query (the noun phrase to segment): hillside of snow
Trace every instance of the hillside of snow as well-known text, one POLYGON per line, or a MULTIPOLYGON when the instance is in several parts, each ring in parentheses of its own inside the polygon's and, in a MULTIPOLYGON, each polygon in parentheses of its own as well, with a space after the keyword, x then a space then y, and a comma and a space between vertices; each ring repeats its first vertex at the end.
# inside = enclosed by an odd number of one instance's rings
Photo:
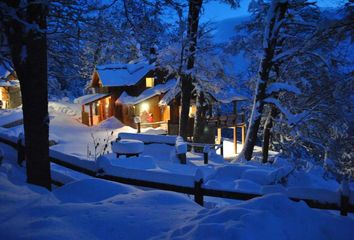
POLYGON ((342 217, 335 213, 311 209, 303 202, 294 202, 280 194, 269 195, 242 203, 209 209, 201 207, 192 201, 188 196, 170 192, 152 190, 146 191, 125 185, 97 179, 86 179, 74 182, 49 192, 41 188, 25 183, 25 169, 15 165, 15 157, 8 154, 0 168, 0 239, 337 239, 350 240, 354 235, 354 220, 350 217, 342 217))

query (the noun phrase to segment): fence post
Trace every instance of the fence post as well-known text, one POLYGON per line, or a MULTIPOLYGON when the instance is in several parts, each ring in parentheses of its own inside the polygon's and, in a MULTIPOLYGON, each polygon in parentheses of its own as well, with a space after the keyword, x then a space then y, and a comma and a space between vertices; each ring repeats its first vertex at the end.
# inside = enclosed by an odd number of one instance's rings
POLYGON ((208 146, 204 146, 203 152, 204 156, 204 164, 208 164, 208 158, 210 147, 208 146))
POLYGON ((180 153, 182 154, 177 154, 177 156, 179 159, 181 164, 186 164, 186 153, 180 153))
POLYGON ((220 143, 221 145, 220 150, 221 156, 224 156, 224 149, 223 142, 223 138, 221 138, 220 143))
POLYGON ((18 137, 17 144, 17 161, 18 165, 22 166, 22 162, 25 160, 24 147, 23 145, 22 147, 22 141, 23 137, 21 133, 18 137))
POLYGON ((204 164, 208 164, 208 153, 206 152, 204 152, 204 164))
POLYGON ((139 121, 137 124, 137 133, 141 133, 141 124, 139 121))
POLYGON ((341 183, 340 190, 340 214, 343 216, 347 216, 348 212, 349 202, 349 186, 348 181, 345 176, 341 183))
POLYGON ((202 190, 203 178, 203 174, 201 170, 199 168, 196 172, 195 176, 194 189, 194 201, 198 204, 202 206, 204 206, 204 198, 202 190))

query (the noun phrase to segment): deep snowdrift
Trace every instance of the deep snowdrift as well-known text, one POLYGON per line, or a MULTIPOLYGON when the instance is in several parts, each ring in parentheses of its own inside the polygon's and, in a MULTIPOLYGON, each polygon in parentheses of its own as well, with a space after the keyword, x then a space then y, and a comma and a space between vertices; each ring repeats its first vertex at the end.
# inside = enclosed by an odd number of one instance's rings
POLYGON ((239 204, 210 209, 203 208, 197 205, 187 196, 175 193, 160 191, 144 191, 130 186, 97 179, 86 179, 68 184, 51 192, 42 189, 25 183, 24 169, 12 164, 8 158, 0 168, 0 239, 149 239, 296 239, 351 239, 354 235, 354 221, 349 217, 343 217, 324 211, 310 209, 306 204, 292 202, 282 195, 278 194, 256 199, 239 204))

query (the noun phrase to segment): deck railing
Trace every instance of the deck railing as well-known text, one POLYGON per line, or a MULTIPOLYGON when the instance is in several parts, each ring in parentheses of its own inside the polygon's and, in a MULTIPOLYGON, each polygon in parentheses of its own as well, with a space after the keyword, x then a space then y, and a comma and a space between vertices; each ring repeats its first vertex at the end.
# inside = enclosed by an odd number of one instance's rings
POLYGON ((165 121, 160 121, 156 122, 149 122, 139 123, 141 122, 136 123, 137 127, 137 133, 141 133, 141 128, 144 127, 156 127, 160 126, 161 127, 162 125, 166 125, 166 133, 167 131, 167 123, 169 122, 165 121))

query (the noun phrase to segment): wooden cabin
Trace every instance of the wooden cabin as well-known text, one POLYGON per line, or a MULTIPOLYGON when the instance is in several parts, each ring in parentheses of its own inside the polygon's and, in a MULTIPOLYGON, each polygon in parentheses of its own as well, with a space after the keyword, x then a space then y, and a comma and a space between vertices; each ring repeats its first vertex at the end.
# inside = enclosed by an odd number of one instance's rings
POLYGON ((21 96, 20 85, 15 72, 11 66, 9 66, 11 65, 6 63, 2 65, 0 65, 0 109, 4 109, 15 108, 21 105, 22 103, 21 96))
POLYGON ((159 106, 158 104, 166 92, 173 88, 177 81, 170 79, 166 79, 161 72, 157 71, 154 66, 144 61, 125 64, 111 64, 96 66, 89 87, 90 94, 78 98, 74 101, 82 105, 82 122, 89 126, 96 125, 109 117, 114 116, 124 124, 132 127, 136 127, 134 120, 139 116, 142 123, 151 123, 167 121, 171 118, 169 108, 159 106))
MULTIPOLYGON (((94 70, 91 82, 88 89, 90 93, 75 100, 75 102, 82 105, 82 122, 89 126, 96 125, 108 118, 114 116, 124 124, 136 128, 143 126, 158 127, 161 123, 165 123, 168 134, 174 135, 178 134, 180 106, 180 89, 176 80, 167 78, 165 74, 160 70, 155 69, 154 65, 142 61, 125 64, 110 64, 98 66, 94 70)), ((245 124, 244 119, 238 109, 238 102, 246 100, 244 96, 238 94, 227 86, 224 90, 217 93, 211 91, 206 93, 208 100, 209 112, 207 122, 207 131, 203 131, 212 144, 215 139, 215 133, 217 133, 217 138, 220 142, 222 128, 234 128, 234 136, 235 152, 237 152, 237 128, 242 128, 242 142, 244 142, 245 134, 245 124), (215 110, 221 104, 233 104, 233 113, 226 116, 222 116, 215 110)), ((194 116, 196 112, 195 99, 195 92, 192 93, 187 137, 193 136, 194 116)))

